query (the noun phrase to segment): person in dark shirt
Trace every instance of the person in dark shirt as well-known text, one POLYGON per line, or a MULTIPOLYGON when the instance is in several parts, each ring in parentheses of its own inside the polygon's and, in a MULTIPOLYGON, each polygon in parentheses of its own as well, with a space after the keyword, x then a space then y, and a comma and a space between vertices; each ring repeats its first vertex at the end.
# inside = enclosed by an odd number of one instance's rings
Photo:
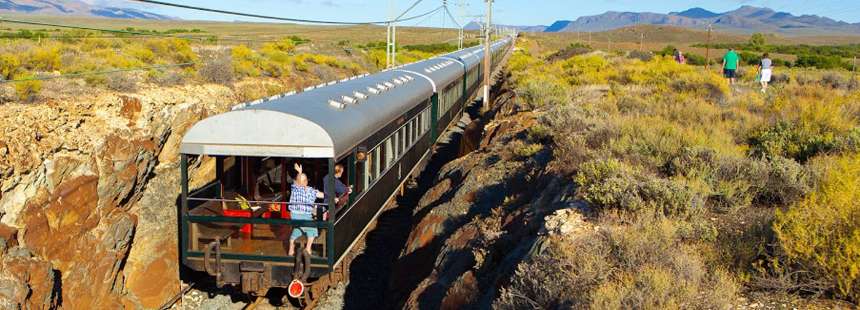
MULTIPOLYGON (((347 202, 346 196, 352 193, 352 188, 345 185, 341 180, 344 170, 343 164, 336 164, 334 168, 334 191, 335 195, 338 199, 337 207, 340 207, 347 202)), ((324 182, 324 191, 329 193, 329 180, 331 179, 331 175, 327 175, 323 178, 324 182)))

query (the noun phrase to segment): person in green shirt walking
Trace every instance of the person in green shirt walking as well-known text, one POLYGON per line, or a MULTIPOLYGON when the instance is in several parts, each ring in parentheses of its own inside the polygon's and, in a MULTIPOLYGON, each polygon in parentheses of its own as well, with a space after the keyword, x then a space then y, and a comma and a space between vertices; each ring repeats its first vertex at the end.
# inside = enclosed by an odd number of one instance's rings
POLYGON ((736 81, 737 70, 739 65, 740 60, 738 55, 734 49, 730 49, 725 55, 723 59, 723 73, 725 77, 730 81, 730 85, 734 85, 736 81))

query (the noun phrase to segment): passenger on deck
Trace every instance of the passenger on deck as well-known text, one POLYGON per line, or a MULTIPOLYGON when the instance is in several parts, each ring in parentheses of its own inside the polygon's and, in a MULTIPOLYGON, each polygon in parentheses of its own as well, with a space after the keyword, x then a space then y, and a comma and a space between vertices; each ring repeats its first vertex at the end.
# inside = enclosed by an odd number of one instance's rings
MULTIPOLYGON (((313 220, 313 217, 316 212, 318 207, 315 203, 316 199, 320 199, 324 198, 324 193, 308 186, 308 177, 302 171, 302 166, 298 163, 293 166, 297 172, 297 176, 291 187, 291 192, 289 204, 289 208, 291 219, 296 220, 313 220)), ((298 227, 293 229, 290 239, 288 253, 289 257, 295 254, 294 241, 303 235, 307 236, 307 241, 305 251, 310 255, 312 245, 314 240, 319 234, 318 229, 314 227, 298 227)))
MULTIPOLYGON (((344 168, 342 164, 336 164, 334 168, 334 190, 335 196, 338 200, 337 206, 340 207, 349 199, 346 199, 348 195, 352 193, 352 188, 347 186, 340 180, 344 172, 344 168)), ((329 180, 332 178, 327 174, 324 178, 324 188, 325 192, 329 192, 329 180)))

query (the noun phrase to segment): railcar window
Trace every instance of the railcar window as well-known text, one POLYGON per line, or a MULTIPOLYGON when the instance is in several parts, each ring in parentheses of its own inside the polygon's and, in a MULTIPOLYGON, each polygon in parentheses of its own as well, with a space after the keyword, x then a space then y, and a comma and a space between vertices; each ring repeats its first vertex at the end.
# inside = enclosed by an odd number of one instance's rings
POLYGON ((412 119, 410 130, 411 135, 410 135, 412 140, 410 144, 414 144, 418 139, 418 130, 419 132, 418 124, 419 116, 416 116, 416 117, 412 119))
POLYGON ((408 123, 407 127, 408 125, 407 135, 408 141, 407 145, 409 146, 413 145, 413 144, 415 140, 415 134, 414 129, 415 131, 414 124, 414 119, 413 119, 408 123))
POLYGON ((379 167, 380 156, 378 148, 375 148, 372 153, 372 157, 370 162, 369 177, 369 184, 371 183, 378 177, 379 167))
POLYGON ((399 137, 398 137, 400 142, 399 145, 399 151, 398 158, 404 154, 406 147, 406 126, 404 126, 400 128, 399 133, 399 137))
POLYGON ((374 156, 373 151, 369 151, 367 155, 366 161, 362 164, 362 174, 361 181, 363 182, 361 188, 361 192, 367 189, 369 184, 373 181, 371 173, 372 171, 373 162, 377 156, 374 156))
POLYGON ((386 168, 390 166, 393 161, 395 157, 394 153, 395 149, 392 145, 396 144, 391 137, 387 139, 386 138, 385 147, 385 151, 385 156, 386 168))

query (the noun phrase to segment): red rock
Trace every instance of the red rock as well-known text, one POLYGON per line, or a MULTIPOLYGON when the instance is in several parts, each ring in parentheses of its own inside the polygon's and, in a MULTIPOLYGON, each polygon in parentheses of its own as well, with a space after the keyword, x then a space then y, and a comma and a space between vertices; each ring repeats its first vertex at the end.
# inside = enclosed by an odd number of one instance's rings
POLYGON ((6 247, 9 248, 13 247, 17 245, 17 229, 8 226, 4 224, 0 223, 0 239, 6 240, 6 247))

